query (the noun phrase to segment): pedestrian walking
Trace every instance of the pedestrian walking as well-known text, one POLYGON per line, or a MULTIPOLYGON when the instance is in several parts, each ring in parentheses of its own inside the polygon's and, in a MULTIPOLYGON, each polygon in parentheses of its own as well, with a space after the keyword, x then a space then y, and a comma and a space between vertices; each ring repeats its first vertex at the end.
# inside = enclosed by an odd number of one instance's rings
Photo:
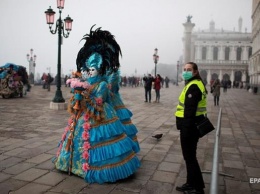
POLYGON ((50 74, 49 72, 46 79, 46 86, 48 91, 50 91, 50 86, 52 82, 54 79, 50 74))
POLYGON ((212 94, 214 98, 214 106, 219 105, 220 91, 221 86, 220 81, 219 79, 216 79, 212 85, 211 92, 212 90, 212 94))
POLYGON ((222 83, 223 89, 223 93, 226 93, 227 91, 228 86, 228 82, 225 80, 223 80, 222 83))
POLYGON ((156 95, 156 100, 153 102, 158 103, 159 103, 160 97, 160 91, 161 87, 162 77, 161 78, 160 74, 157 74, 155 79, 154 80, 154 87, 156 95))
POLYGON ((151 102, 151 96, 152 84, 154 80, 154 79, 151 74, 148 74, 148 77, 146 76, 143 77, 145 92, 145 102, 148 102, 148 100, 150 104, 151 102))
POLYGON ((166 75, 165 80, 166 88, 169 88, 169 84, 170 80, 166 75))
POLYGON ((67 74, 64 78, 64 83, 66 88, 67 87, 67 83, 66 83, 68 79, 68 78, 67 74))
MULTIPOLYGON (((161 78, 161 86, 163 89, 165 80, 162 76, 161 78)), ((157 75, 158 75, 158 74, 157 73, 157 75)))
POLYGON ((196 155, 197 146, 199 139, 199 133, 196 124, 204 119, 206 114, 207 98, 207 91, 201 77, 199 73, 197 64, 193 62, 189 62, 184 66, 183 73, 183 77, 185 81, 185 86, 181 93, 179 97, 179 102, 177 106, 175 114, 176 118, 176 125, 178 130, 180 130, 180 138, 182 151, 186 166, 187 174, 186 183, 181 186, 177 186, 176 190, 183 192, 186 194, 204 194, 204 190, 205 186, 201 171, 196 155))
POLYGON ((43 86, 41 87, 44 89, 48 88, 47 87, 47 79, 48 75, 45 73, 43 73, 41 78, 43 86))

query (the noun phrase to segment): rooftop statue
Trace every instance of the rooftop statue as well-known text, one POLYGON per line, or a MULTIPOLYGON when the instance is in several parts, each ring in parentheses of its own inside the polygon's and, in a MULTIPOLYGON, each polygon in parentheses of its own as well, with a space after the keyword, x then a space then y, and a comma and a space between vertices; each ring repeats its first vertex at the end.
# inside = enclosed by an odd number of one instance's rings
POLYGON ((192 16, 190 15, 188 15, 187 18, 187 22, 189 22, 190 24, 192 16))

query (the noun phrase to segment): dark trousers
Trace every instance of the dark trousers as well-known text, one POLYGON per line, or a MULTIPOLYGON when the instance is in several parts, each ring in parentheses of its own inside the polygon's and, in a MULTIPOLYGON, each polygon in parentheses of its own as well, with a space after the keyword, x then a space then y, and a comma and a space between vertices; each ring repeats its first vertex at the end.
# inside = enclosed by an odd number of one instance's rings
POLYGON ((48 90, 49 92, 50 90, 50 83, 48 83, 47 82, 46 87, 48 90))
POLYGON ((198 140, 199 138, 197 133, 196 132, 196 128, 194 129, 187 130, 185 129, 181 129, 180 137, 182 150, 183 156, 186 164, 187 176, 187 183, 193 187, 198 190, 205 188, 204 182, 201 171, 200 167, 197 160, 196 153, 198 140))
POLYGON ((155 90, 156 94, 156 101, 159 102, 160 98, 160 90, 155 90))
POLYGON ((148 98, 150 103, 151 101, 151 88, 145 88, 145 101, 148 101, 148 98))
POLYGON ((214 106, 219 105, 219 96, 214 96, 214 105, 216 105, 214 106))

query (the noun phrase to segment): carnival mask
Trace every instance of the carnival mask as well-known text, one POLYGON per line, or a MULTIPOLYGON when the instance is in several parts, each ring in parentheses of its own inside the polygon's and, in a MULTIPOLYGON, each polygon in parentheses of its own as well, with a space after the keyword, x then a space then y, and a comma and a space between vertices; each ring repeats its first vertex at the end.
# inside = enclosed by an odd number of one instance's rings
POLYGON ((89 73, 89 77, 94 77, 98 75, 98 72, 96 68, 92 67, 90 67, 89 70, 88 75, 89 73))

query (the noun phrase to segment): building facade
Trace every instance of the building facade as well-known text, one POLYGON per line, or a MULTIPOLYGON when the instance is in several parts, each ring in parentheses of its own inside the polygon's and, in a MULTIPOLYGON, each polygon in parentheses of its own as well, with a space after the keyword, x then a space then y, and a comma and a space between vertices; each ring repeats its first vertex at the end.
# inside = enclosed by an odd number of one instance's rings
POLYGON ((252 3, 252 45, 253 49, 252 51, 252 55, 250 58, 249 67, 250 85, 253 90, 254 93, 260 93, 260 48, 260 0, 253 0, 252 3))
POLYGON ((197 63, 199 67, 201 77, 203 78, 204 82, 209 84, 212 80, 219 79, 224 82, 225 81, 231 83, 233 86, 233 83, 239 84, 243 84, 243 88, 249 82, 248 71, 249 58, 252 54, 252 48, 251 33, 248 33, 246 29, 242 33, 242 18, 238 18, 238 31, 228 31, 221 29, 215 29, 215 22, 211 21, 209 25, 209 29, 205 30, 201 30, 194 32, 191 31, 195 25, 194 23, 187 19, 187 22, 183 24, 184 28, 184 36, 183 40, 184 46, 184 59, 183 64, 189 61, 193 61, 197 63))

